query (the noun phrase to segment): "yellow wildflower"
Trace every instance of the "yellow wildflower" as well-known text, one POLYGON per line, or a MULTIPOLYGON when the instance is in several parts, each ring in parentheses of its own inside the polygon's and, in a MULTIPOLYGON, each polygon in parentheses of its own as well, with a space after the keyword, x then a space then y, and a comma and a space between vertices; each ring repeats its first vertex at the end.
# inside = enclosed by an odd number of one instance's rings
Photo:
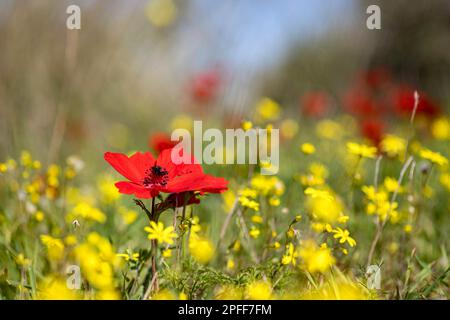
POLYGON ((267 300, 271 299, 272 295, 272 286, 269 281, 258 280, 260 281, 255 281, 251 283, 247 286, 246 294, 249 300, 267 300))
POLYGON ((164 228, 164 224, 161 222, 155 223, 157 222, 151 221, 150 222, 150 226, 147 226, 143 229, 150 234, 148 234, 148 239, 152 240, 156 240, 160 243, 165 243, 171 245, 174 243, 174 238, 177 238, 177 234, 174 231, 173 225, 166 228, 164 228))
POLYGON ((338 227, 335 229, 331 231, 334 233, 334 238, 339 239, 339 243, 343 244, 343 243, 347 242, 351 247, 354 247, 356 244, 356 240, 351 237, 350 238, 350 234, 348 230, 344 230, 338 227))
POLYGON ((309 155, 315 153, 316 150, 314 146, 310 143, 303 143, 301 146, 301 150, 305 155, 309 155))
POLYGON ((448 160, 443 156, 440 153, 431 151, 431 150, 424 148, 422 148, 419 153, 420 156, 424 159, 428 160, 434 164, 436 164, 440 166, 444 166, 448 164, 448 160))
POLYGON ((280 115, 280 107, 277 102, 274 101, 269 98, 264 98, 259 101, 256 108, 257 114, 263 121, 270 121, 278 119, 280 115))
POLYGON ((377 148, 375 147, 368 146, 363 144, 359 144, 352 142, 348 142, 347 144, 347 148, 350 154, 356 155, 363 158, 375 158, 377 152, 377 148))

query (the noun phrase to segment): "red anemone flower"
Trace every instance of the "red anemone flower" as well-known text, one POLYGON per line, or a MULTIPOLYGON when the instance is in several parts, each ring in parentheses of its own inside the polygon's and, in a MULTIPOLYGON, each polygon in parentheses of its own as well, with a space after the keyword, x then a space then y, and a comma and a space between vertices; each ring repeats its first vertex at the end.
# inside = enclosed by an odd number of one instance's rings
POLYGON ((160 154, 163 150, 172 148, 179 142, 175 141, 172 141, 170 135, 164 132, 154 132, 150 137, 149 142, 149 146, 158 154, 160 154))
POLYGON ((302 111, 306 116, 311 117, 319 117, 323 116, 327 113, 329 105, 329 98, 327 93, 319 91, 315 92, 312 91, 307 93, 302 97, 301 101, 302 111))
POLYGON ((172 149, 165 149, 160 154, 156 160, 150 152, 141 153, 137 152, 130 157, 120 153, 105 152, 104 159, 118 172, 128 180, 115 183, 120 193, 127 194, 133 194, 138 198, 146 199, 155 197, 161 193, 166 193, 175 194, 187 192, 212 193, 220 193, 226 190, 228 181, 223 178, 208 175, 203 172, 201 165, 195 164, 192 156, 192 164, 174 164, 171 158, 172 149))

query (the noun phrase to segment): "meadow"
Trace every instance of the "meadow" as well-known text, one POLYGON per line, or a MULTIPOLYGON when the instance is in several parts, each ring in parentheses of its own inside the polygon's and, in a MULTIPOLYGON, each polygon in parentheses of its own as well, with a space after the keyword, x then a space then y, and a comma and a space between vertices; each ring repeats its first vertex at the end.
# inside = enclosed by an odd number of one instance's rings
MULTIPOLYGON (((434 90, 401 80, 386 66, 351 69, 345 74, 329 71, 340 86, 309 86, 307 78, 293 100, 262 87, 254 99, 223 99, 226 84, 233 81, 221 67, 210 67, 181 79, 176 92, 164 90, 158 81, 168 81, 155 71, 154 79, 147 79, 127 59, 133 45, 120 47, 123 35, 104 33, 100 22, 83 24, 81 34, 55 28, 45 6, 33 12, 20 5, 0 33, 16 41, 3 52, 0 83, 1 122, 0 177, 0 299, 257 299, 449 299, 450 166, 448 161, 450 136, 449 100, 435 98, 434 90), (225 135, 226 129, 266 129, 268 134, 279 129, 279 138, 269 142, 270 149, 279 148, 279 162, 271 175, 271 163, 258 158, 255 164, 236 164, 236 151, 231 162, 226 145, 217 157, 223 159, 222 164, 173 164, 169 155, 176 143, 169 136, 178 128, 194 134, 194 121, 203 120, 203 131, 213 127, 225 135), (24 30, 23 20, 43 30, 41 43, 32 41, 33 35, 24 30), (29 58, 32 47, 39 59, 29 58)), ((164 61, 164 50, 172 50, 168 26, 177 21, 172 1, 160 1, 170 8, 147 7, 146 24, 157 30, 149 32, 160 50, 149 53, 155 61, 164 61)), ((241 90, 254 93, 256 88, 237 84, 241 90)), ((95 17, 95 10, 85 15, 95 17)))

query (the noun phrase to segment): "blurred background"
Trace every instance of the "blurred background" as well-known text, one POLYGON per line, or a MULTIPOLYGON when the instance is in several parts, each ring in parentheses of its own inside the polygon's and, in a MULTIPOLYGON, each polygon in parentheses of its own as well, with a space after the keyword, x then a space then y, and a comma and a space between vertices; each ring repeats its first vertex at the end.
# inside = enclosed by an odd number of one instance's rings
POLYGON ((410 111, 412 93, 416 89, 421 92, 420 112, 432 116, 447 112, 450 104, 450 4, 449 0, 393 1, 369 1, 331 0, 324 2, 300 0, 268 1, 159 0, 99 1, 90 0, 50 1, 2 0, 0 4, 0 159, 16 155, 23 149, 28 149, 37 157, 48 163, 61 160, 71 154, 99 159, 92 164, 105 166, 101 160, 104 150, 124 151, 148 149, 148 138, 155 132, 167 132, 190 119, 203 119, 207 126, 235 127, 250 116, 258 100, 264 95, 280 103, 284 114, 294 119, 310 121, 327 115, 348 112, 369 118, 362 125, 362 131, 375 142, 383 129, 373 118, 383 117, 384 122, 395 122, 398 115, 385 110, 410 111), (66 25, 66 7, 76 3, 81 9, 81 30, 67 30, 66 25), (368 30, 366 26, 366 9, 372 3, 381 7, 381 30, 368 30))

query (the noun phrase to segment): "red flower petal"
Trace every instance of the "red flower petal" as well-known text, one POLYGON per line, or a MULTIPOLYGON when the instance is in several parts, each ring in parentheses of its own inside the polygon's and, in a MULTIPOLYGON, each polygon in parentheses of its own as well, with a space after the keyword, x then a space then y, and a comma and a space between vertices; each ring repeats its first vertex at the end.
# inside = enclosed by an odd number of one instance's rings
POLYGON ((151 198, 155 196, 159 193, 158 191, 145 188, 142 186, 131 182, 125 181, 122 181, 115 183, 115 185, 118 189, 119 192, 123 194, 134 194, 137 198, 141 198, 146 199, 151 198))
POLYGON ((123 176, 133 182, 140 183, 144 175, 145 171, 153 165, 155 161, 153 157, 149 152, 143 153, 138 152, 131 156, 130 158, 123 154, 119 153, 106 152, 104 155, 105 160, 118 172, 123 176))

